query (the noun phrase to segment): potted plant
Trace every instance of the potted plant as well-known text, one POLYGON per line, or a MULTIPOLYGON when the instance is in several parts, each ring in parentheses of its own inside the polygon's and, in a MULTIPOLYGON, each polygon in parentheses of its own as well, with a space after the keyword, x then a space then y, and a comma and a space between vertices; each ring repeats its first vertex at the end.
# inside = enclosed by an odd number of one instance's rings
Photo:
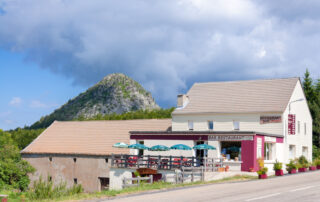
POLYGON ((275 171, 275 175, 278 176, 283 176, 282 163, 277 161, 276 159, 276 161, 273 168, 275 171))
POLYGON ((259 170, 257 172, 258 176, 259 174, 259 179, 267 179, 268 175, 267 177, 268 168, 266 167, 264 167, 264 160, 261 158, 259 158, 258 161, 259 170))
POLYGON ((314 163, 317 169, 320 169, 320 158, 316 159, 315 159, 314 163))
POLYGON ((295 174, 297 169, 297 165, 294 160, 289 160, 291 161, 287 164, 286 165, 286 169, 289 173, 290 174, 295 174))
POLYGON ((301 172, 306 172, 308 167, 309 167, 309 165, 308 161, 305 156, 301 156, 297 159, 298 165, 298 171, 301 172))
POLYGON ((309 168, 310 171, 314 171, 318 169, 317 168, 315 162, 311 162, 313 163, 310 163, 309 168))

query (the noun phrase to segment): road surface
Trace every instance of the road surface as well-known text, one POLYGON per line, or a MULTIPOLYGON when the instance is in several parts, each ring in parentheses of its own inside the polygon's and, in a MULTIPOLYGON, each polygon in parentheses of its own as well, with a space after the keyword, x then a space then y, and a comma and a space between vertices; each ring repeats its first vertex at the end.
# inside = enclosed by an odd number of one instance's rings
POLYGON ((160 191, 152 193, 147 193, 117 198, 116 198, 111 201, 116 202, 168 202, 175 201, 192 202, 213 201, 217 202, 221 201, 225 202, 234 201, 253 202, 257 201, 270 202, 291 202, 295 201, 302 202, 320 202, 320 171, 314 171, 305 173, 273 178, 265 180, 257 180, 242 182, 235 182, 216 184, 198 186, 164 191, 160 191))

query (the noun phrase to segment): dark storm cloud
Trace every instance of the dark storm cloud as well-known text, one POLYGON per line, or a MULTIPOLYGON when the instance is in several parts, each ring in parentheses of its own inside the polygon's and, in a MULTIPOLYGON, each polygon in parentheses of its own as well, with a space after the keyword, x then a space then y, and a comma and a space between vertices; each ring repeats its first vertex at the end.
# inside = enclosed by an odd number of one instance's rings
POLYGON ((320 38, 319 33, 320 28, 318 19, 320 15, 317 11, 319 4, 315 1, 305 1, 297 3, 286 1, 273 1, 225 0, 214 1, 208 0, 163 0, 153 1, 145 0, 125 1, 111 0, 107 1, 61 0, 23 0, 8 1, 4 0, 0 5, 2 11, 0 17, 0 46, 6 49, 25 53, 28 61, 34 62, 55 73, 64 75, 75 80, 75 84, 87 86, 96 82, 106 75, 113 72, 122 72, 141 82, 143 86, 150 90, 160 103, 173 104, 177 93, 185 92, 193 82, 277 77, 298 76, 302 75, 306 67, 318 75, 320 38))

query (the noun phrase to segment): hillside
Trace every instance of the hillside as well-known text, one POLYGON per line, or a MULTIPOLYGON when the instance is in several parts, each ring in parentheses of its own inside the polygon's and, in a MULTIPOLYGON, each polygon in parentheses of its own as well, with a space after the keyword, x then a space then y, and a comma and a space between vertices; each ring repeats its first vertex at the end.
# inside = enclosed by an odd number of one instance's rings
POLYGON ((52 113, 42 118, 31 126, 32 129, 48 127, 54 120, 58 120, 63 121, 77 119, 86 119, 94 117, 98 115, 116 114, 120 114, 132 111, 159 109, 159 107, 155 102, 150 93, 143 88, 140 84, 123 74, 117 73, 119 74, 111 74, 102 79, 101 81, 76 97, 70 100, 52 113))

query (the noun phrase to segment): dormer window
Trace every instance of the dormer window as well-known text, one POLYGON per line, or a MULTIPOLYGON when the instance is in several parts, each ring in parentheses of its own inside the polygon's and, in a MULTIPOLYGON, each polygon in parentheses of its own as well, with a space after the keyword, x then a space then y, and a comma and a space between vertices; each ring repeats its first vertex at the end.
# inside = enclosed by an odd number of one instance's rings
POLYGON ((233 129, 236 130, 240 130, 240 125, 239 121, 233 121, 233 129))
POLYGON ((193 130, 194 128, 193 121, 188 121, 188 128, 189 130, 193 130))

